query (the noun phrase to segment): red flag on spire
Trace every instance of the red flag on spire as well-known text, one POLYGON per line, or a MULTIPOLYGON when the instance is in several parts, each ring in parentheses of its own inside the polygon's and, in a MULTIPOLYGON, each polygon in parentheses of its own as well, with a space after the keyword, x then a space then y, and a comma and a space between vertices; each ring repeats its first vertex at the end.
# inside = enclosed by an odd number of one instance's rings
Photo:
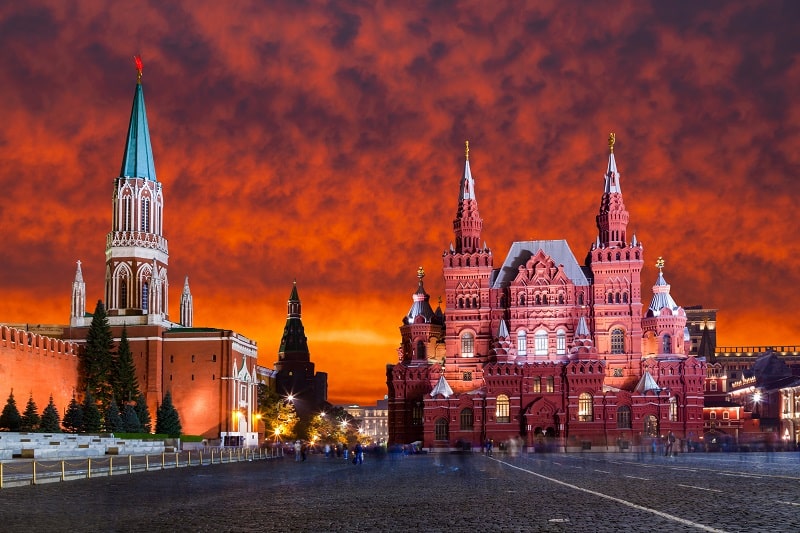
POLYGON ((135 63, 137 70, 137 81, 141 81, 141 80, 143 65, 141 58, 139 55, 135 55, 134 58, 135 63))

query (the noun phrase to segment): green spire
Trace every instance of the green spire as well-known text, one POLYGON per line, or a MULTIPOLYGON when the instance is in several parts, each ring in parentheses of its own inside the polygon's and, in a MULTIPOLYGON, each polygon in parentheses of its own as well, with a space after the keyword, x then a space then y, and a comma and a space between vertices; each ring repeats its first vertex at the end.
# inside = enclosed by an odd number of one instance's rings
POLYGON ((125 177, 137 177, 157 181, 152 150, 141 81, 141 63, 138 59, 137 64, 138 77, 134 97, 120 176, 125 177))

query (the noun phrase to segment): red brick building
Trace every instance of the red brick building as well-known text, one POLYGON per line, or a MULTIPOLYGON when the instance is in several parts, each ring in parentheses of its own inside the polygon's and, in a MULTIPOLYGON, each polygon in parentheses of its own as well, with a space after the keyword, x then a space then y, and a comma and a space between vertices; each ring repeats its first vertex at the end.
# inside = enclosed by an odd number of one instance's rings
POLYGON ((649 307, 643 309, 640 274, 644 260, 644 245, 628 232, 629 214, 624 205, 614 152, 614 136, 609 137, 610 152, 597 221, 598 232, 581 266, 564 240, 541 240, 513 242, 502 264, 495 267, 494 255, 484 240, 467 145, 453 230, 455 242, 442 254, 446 310, 432 308, 423 285, 424 271, 420 268, 412 307, 403 320, 398 362, 387 366, 390 444, 421 441, 426 448, 447 448, 513 439, 529 446, 623 447, 651 441, 672 431, 681 439, 702 433, 705 363, 688 355, 690 343, 684 310, 674 302, 662 272, 662 259, 649 307))

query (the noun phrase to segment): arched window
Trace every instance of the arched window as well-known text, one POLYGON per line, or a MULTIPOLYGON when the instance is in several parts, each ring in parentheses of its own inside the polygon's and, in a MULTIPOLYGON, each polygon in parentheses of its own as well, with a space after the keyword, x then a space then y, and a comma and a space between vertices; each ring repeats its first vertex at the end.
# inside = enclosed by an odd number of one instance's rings
POLYGON ((148 310, 149 288, 149 283, 145 282, 142 287, 142 293, 141 297, 142 305, 142 310, 146 312, 148 310))
POLYGON ((146 232, 150 232, 150 199, 145 197, 142 201, 141 218, 141 231, 146 232))
POLYGON ((524 306, 525 304, 525 295, 524 293, 519 295, 519 304, 520 306, 524 306))
POLYGON ((608 297, 607 299, 609 304, 613 303, 613 295, 612 293, 608 293, 608 297))
POLYGON ((542 302, 541 297, 539 294, 536 294, 535 297, 535 304, 537 305, 541 305, 542 302))
POLYGON ((628 405, 618 406, 617 413, 617 429, 631 429, 631 409, 628 405))
POLYGON ((583 293, 579 293, 578 296, 578 305, 584 305, 584 298, 583 293))
POLYGON ((618 291, 615 295, 615 301, 616 303, 620 303, 621 301, 621 296, 619 292, 618 291))
POLYGON ((548 303, 548 299, 547 294, 544 294, 542 297, 542 301, 543 305, 547 305, 548 303))
POLYGON ((625 353, 624 333, 622 329, 618 328, 611 331, 611 354, 620 354, 625 353))
POLYGON ((473 308, 478 308, 478 301, 477 297, 474 297, 473 300, 473 308))
POLYGON ((672 396, 669 401, 669 420, 673 422, 678 421, 678 404, 677 397, 672 396))
POLYGON ((541 391, 541 377, 537 376, 535 376, 533 382, 533 392, 536 393, 540 393, 541 391))
POLYGON ((496 405, 496 422, 510 422, 510 405, 508 396, 501 394, 497 396, 496 405))
POLYGON ((434 438, 438 441, 447 441, 449 438, 449 426, 447 418, 438 418, 435 422, 434 431, 435 435, 434 438))
POLYGON ((526 331, 520 330, 517 335, 517 355, 527 355, 527 336, 526 331))
POLYGON ((127 284, 127 280, 123 278, 120 283, 120 294, 119 303, 118 307, 123 309, 127 307, 127 297, 128 291, 127 284))
POLYGON ((471 408, 466 408, 461 411, 460 416, 460 430, 469 430, 473 429, 474 424, 474 420, 473 411, 471 408))
POLYGON ((566 332, 562 329, 558 329, 556 337, 556 352, 558 355, 562 355, 566 354, 566 332))
POLYGON ((672 353, 671 338, 671 336, 667 334, 666 333, 663 337, 663 346, 662 353, 667 354, 672 353))
POLYGON ((628 302, 628 294, 627 292, 623 292, 622 297, 622 302, 627 304, 628 302))
POLYGON ((546 390, 545 392, 549 393, 553 393, 554 391, 554 377, 549 375, 546 379, 546 390))
POLYGON ((592 396, 587 392, 585 392, 580 394, 578 402, 578 417, 579 421, 588 422, 593 420, 593 401, 592 396))
POLYGON ((131 196, 127 196, 123 198, 124 212, 124 221, 123 231, 131 231, 131 196))
POLYGON ((563 305, 565 302, 564 296, 563 294, 559 294, 558 297, 558 304, 563 305))
POLYGON ((546 356, 548 352, 547 339, 547 331, 537 331, 535 335, 535 355, 540 356, 546 356))
POLYGON ((416 346, 416 353, 417 359, 422 360, 426 359, 426 349, 425 344, 422 340, 418 340, 416 346))
POLYGON ((464 333, 461 338, 461 353, 462 357, 474 357, 474 336, 470 333, 464 333))
POLYGON ((471 308, 471 302, 469 298, 466 298, 466 307, 467 309, 471 308))
POLYGON ((423 419, 423 406, 421 402, 418 402, 413 405, 412 409, 412 413, 411 422, 413 426, 418 426, 422 425, 423 419))

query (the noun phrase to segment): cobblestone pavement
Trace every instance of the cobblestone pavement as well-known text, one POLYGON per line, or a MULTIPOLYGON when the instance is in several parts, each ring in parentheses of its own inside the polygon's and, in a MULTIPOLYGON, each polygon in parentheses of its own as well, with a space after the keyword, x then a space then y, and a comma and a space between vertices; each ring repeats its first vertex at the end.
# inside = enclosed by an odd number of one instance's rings
POLYGON ((0 531, 207 531, 212 532, 275 531, 465 531, 640 531, 655 532, 694 531, 800 531, 800 458, 797 453, 765 454, 687 454, 672 458, 618 454, 587 453, 508 456, 456 455, 435 454, 381 459, 369 455, 362 466, 312 455, 307 462, 295 463, 291 458, 178 469, 0 490, 0 531))

